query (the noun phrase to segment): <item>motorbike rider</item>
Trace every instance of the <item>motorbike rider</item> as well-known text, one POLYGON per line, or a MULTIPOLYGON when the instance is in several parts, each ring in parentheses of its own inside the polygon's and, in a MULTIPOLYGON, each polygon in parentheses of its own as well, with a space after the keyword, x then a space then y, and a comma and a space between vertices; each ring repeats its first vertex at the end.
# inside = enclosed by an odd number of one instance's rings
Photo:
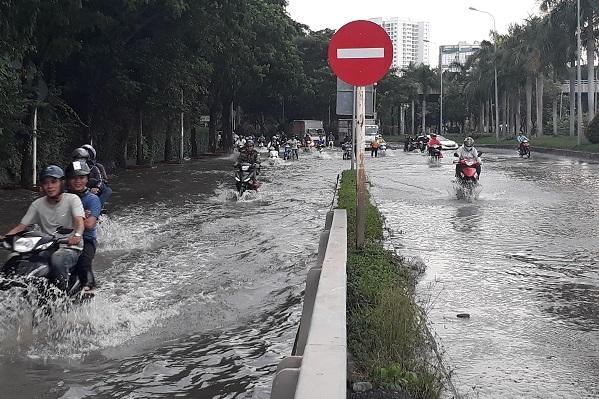
POLYGON ((89 157, 87 161, 88 166, 90 166, 90 174, 92 166, 96 166, 100 172, 101 177, 103 185, 102 189, 98 192, 91 192, 98 196, 101 202, 102 206, 108 201, 113 192, 108 183, 108 178, 105 167, 101 163, 97 162, 97 152, 91 144, 85 144, 80 148, 84 148, 88 153, 89 157))
POLYGON ((441 147, 441 143, 438 139, 436 134, 431 132, 429 141, 427 143, 427 147, 429 155, 432 156, 434 155, 435 147, 436 146, 437 146, 441 147))
POLYGON ((257 186, 258 184, 256 176, 259 174, 260 166, 260 157, 258 152, 254 148, 254 144, 253 140, 246 140, 244 147, 240 151, 238 158, 234 166, 237 167, 243 163, 247 163, 252 165, 252 171, 251 178, 253 186, 257 186))
POLYGON ((273 135, 269 143, 267 144, 267 148, 273 148, 278 152, 280 148, 280 143, 277 135, 273 135))
POLYGON ((529 141, 529 139, 525 136, 524 132, 520 131, 516 138, 516 141, 517 139, 519 145, 518 148, 521 153, 523 148, 523 144, 525 141, 529 141))
POLYGON ((289 141, 288 139, 287 144, 289 144, 291 148, 292 153, 291 155, 292 159, 294 157, 297 159, 299 159, 299 151, 298 153, 299 145, 299 141, 297 136, 293 136, 289 141))
POLYGON ((460 171, 460 167, 459 160, 474 160, 477 162, 476 169, 478 178, 480 178, 481 170, 481 161, 478 152, 474 146, 474 139, 471 137, 466 137, 464 140, 463 145, 459 147, 456 153, 458 157, 458 162, 456 165, 456 176, 459 176, 460 171))
POLYGON ((328 136, 328 146, 331 148, 333 148, 335 139, 335 137, 331 131, 328 136))
POLYGON ((83 249, 76 265, 75 271, 82 286, 82 296, 90 296, 95 285, 95 281, 92 269, 92 263, 96 252, 97 244, 97 240, 96 225, 101 213, 102 207, 100 199, 94 194, 90 190, 87 186, 90 172, 89 166, 84 161, 74 161, 66 167, 67 187, 69 192, 78 196, 82 203, 85 215, 84 222, 85 229, 83 235, 83 249))
MULTIPOLYGON (((50 165, 43 169, 39 177, 40 184, 45 195, 32 202, 20 223, 10 230, 6 235, 13 235, 25 231, 28 225, 37 224, 42 232, 53 236, 60 227, 73 229, 73 233, 67 238, 66 244, 62 244, 51 256, 50 263, 50 281, 63 291, 67 290, 69 273, 76 265, 83 246, 84 220, 85 215, 82 203, 77 195, 64 192, 65 178, 64 170, 55 165, 50 165)), ((0 239, 5 239, 1 235, 0 239)))

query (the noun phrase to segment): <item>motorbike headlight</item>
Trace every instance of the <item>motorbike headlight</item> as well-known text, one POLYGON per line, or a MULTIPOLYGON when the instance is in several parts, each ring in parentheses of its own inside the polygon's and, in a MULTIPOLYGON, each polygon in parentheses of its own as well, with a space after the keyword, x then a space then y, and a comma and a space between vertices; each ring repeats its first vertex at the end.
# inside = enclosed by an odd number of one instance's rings
POLYGON ((24 253, 29 252, 34 249, 37 242, 41 240, 41 237, 21 237, 23 238, 19 238, 14 242, 13 247, 14 251, 21 253, 24 253))
POLYGON ((250 167, 249 165, 243 165, 242 168, 243 171, 248 171, 250 167))

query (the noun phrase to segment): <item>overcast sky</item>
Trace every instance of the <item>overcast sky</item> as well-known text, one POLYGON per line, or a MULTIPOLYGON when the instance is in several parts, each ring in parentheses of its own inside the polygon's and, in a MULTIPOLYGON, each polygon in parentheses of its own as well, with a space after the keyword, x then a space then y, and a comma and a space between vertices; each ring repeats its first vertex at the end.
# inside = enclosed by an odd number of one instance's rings
POLYGON ((530 15, 539 13, 538 0, 359 0, 288 0, 288 13, 294 20, 306 24, 313 30, 318 30, 326 28, 337 29, 348 22, 359 19, 367 19, 377 17, 397 17, 414 21, 430 21, 431 58, 436 59, 438 52, 437 48, 439 44, 456 44, 460 40, 470 41, 487 39, 492 28, 492 20, 489 15, 468 10, 470 6, 492 13, 495 17, 498 31, 505 34, 509 25, 513 23, 520 23, 530 15))

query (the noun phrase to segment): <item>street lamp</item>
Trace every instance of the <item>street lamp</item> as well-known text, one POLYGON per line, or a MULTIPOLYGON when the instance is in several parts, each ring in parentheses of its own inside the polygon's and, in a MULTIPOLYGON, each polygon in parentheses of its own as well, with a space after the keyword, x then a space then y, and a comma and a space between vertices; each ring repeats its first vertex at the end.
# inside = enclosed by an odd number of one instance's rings
MULTIPOLYGON (((494 74, 495 96, 495 129, 496 141, 499 142, 499 110, 498 95, 497 72, 496 60, 497 56, 497 52, 496 37, 494 43, 495 60, 494 61, 494 74)), ((493 30, 495 35, 497 35, 496 25, 495 18, 490 12, 484 11, 473 7, 469 7, 469 11, 470 10, 487 14, 493 19, 493 30)))

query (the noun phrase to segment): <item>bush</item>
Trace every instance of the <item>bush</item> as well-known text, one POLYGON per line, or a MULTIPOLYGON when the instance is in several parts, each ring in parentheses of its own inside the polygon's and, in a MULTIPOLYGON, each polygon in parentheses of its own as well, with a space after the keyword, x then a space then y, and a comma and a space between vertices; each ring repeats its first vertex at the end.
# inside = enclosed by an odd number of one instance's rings
POLYGON ((591 143, 595 144, 599 143, 599 114, 597 114, 593 119, 589 125, 586 130, 586 134, 588 138, 591 143))

